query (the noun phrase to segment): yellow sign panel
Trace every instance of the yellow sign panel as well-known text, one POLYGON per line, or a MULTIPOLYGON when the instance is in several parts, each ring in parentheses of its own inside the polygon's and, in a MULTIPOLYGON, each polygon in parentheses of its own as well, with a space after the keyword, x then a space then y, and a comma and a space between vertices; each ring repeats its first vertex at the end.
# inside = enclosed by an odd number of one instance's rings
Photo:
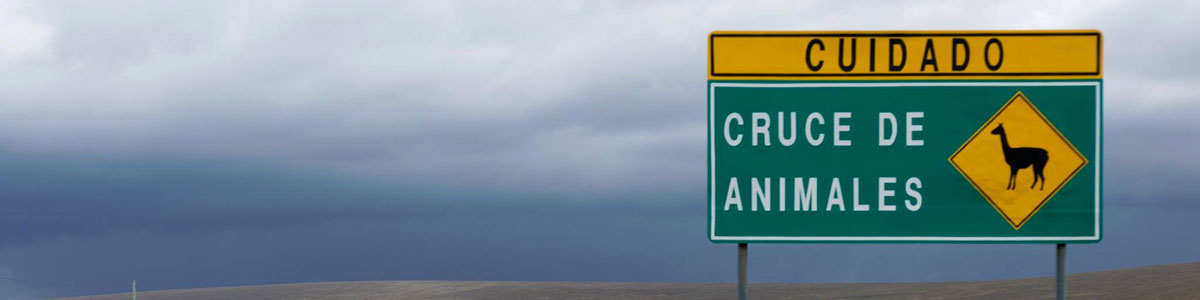
POLYGON ((713 32, 709 37, 709 80, 812 80, 835 79, 843 80, 918 79, 1097 79, 1101 78, 1101 37, 1099 31, 940 31, 918 32, 861 31, 857 32, 713 32))
POLYGON ((1010 100, 948 159, 1005 219, 1015 230, 1019 229, 1064 185, 1088 162, 1079 152, 1022 93, 1018 92, 1010 100))

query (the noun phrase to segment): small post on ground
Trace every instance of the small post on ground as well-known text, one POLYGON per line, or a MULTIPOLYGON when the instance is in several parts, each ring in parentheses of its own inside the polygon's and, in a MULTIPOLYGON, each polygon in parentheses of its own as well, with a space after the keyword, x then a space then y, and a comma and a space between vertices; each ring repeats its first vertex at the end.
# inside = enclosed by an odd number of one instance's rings
POLYGON ((1066 300, 1066 275, 1065 270, 1066 248, 1066 244, 1060 242, 1056 247, 1056 270, 1057 290, 1056 299, 1061 300, 1066 300))
POLYGON ((738 287, 737 285, 738 292, 738 300, 744 300, 748 299, 747 292, 747 267, 748 245, 745 243, 738 243, 738 287))

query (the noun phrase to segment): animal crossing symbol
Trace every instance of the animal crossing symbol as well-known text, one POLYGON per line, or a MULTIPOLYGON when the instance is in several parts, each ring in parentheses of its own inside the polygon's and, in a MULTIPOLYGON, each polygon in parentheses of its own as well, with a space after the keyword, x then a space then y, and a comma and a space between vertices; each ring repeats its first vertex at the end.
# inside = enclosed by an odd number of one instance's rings
POLYGON ((1003 124, 999 124, 995 129, 990 132, 994 135, 999 135, 1002 146, 1003 157, 1010 169, 1008 184, 1005 188, 1010 190, 1016 188, 1015 182, 1019 170, 1032 166, 1033 174, 1033 184, 1030 188, 1036 187, 1040 178, 1042 186, 1039 190, 1044 189, 1045 178, 1043 171, 1048 159, 1048 155, 1046 150, 1041 148, 1027 147, 1014 148, 1010 146, 1003 124))
MULTIPOLYGON (((1022 92, 1017 92, 954 153, 950 156, 949 161, 1002 217, 1014 230, 1018 230, 1030 220, 1032 216, 1061 190, 1072 188, 1066 183, 1088 163, 1086 159, 1033 103, 1022 92), (1024 178, 1032 178, 1027 184, 1024 178)), ((1059 114, 1051 117, 1068 118, 1072 116, 1059 114)), ((1051 104, 1054 99, 1044 99, 1051 104)))

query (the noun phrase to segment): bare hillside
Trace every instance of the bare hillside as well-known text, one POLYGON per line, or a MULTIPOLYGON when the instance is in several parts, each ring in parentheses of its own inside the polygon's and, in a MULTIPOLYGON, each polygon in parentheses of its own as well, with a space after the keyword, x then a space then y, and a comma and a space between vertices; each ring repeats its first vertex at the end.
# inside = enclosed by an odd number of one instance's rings
MULTIPOLYGON (((138 292, 139 300, 175 299, 180 300, 263 299, 414 299, 711 299, 732 299, 736 297, 734 283, 625 283, 603 282, 481 282, 459 281, 372 281, 368 282, 333 282, 173 290, 138 292)), ((1054 295, 1053 277, 1028 279, 972 282, 928 283, 800 284, 751 284, 750 295, 753 299, 1052 299, 1054 295)), ((1126 269, 1071 275, 1068 282, 1069 297, 1077 299, 1200 299, 1200 262, 1126 269)), ((72 300, 107 300, 130 299, 130 295, 125 293, 72 298, 72 300)))

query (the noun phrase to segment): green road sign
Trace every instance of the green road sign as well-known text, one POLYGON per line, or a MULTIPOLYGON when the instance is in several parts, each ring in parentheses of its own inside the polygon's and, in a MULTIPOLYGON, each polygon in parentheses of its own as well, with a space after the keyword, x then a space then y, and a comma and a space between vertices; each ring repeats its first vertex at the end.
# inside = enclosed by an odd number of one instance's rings
POLYGON ((708 98, 708 223, 709 239, 714 242, 1000 242, 1089 243, 1101 240, 1102 205, 1101 168, 1102 85, 1098 31, 1008 31, 1004 32, 716 32, 710 35, 708 98))

